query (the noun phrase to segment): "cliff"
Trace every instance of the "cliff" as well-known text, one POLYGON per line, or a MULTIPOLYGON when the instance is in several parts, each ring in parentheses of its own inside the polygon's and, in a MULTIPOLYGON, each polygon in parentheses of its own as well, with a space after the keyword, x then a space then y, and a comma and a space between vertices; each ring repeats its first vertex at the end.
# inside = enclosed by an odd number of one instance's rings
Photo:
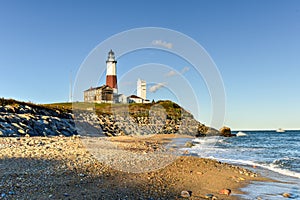
POLYGON ((109 104, 94 104, 80 103, 76 104, 66 103, 39 105, 12 100, 0 99, 0 136, 55 136, 60 135, 69 136, 78 134, 82 135, 99 136, 137 135, 158 134, 185 134, 194 136, 219 135, 220 132, 201 123, 194 119, 192 115, 177 104, 170 101, 160 101, 156 103, 146 104, 113 105, 109 104))

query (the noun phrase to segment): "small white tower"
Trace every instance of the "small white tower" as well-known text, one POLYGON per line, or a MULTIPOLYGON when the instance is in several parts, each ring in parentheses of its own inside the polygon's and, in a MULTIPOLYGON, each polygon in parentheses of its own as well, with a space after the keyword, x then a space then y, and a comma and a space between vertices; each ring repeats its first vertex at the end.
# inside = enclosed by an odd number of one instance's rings
POLYGON ((138 96, 145 100, 146 98, 146 81, 139 79, 138 78, 137 85, 137 96, 138 96))
POLYGON ((106 62, 107 67, 106 76, 106 85, 114 89, 113 90, 114 94, 116 94, 118 93, 117 80, 116 69, 116 65, 117 61, 115 60, 115 56, 113 51, 111 49, 108 54, 108 58, 106 62))

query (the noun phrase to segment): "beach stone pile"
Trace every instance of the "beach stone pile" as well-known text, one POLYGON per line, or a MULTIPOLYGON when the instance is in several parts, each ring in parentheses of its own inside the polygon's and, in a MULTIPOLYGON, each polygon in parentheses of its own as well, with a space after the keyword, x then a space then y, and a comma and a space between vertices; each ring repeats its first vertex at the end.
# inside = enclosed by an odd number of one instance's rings
POLYGON ((57 110, 47 109, 47 108, 25 105, 17 104, 15 105, 10 105, 0 106, 0 136, 12 136, 16 137, 23 136, 57 136, 61 135, 65 136, 69 136, 77 134, 72 114, 67 113, 63 113, 57 110))

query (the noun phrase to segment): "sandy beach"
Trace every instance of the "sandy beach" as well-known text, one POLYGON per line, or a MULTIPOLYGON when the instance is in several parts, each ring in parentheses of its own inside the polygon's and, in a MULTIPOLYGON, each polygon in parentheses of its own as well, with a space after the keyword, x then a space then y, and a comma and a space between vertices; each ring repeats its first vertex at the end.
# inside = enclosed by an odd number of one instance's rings
MULTIPOLYGON (((241 194, 240 188, 246 186, 250 181, 261 180, 265 179, 243 168, 222 163, 217 161, 189 156, 187 151, 187 156, 178 156, 166 166, 157 170, 147 171, 136 173, 117 170, 117 169, 99 161, 96 156, 92 155, 85 144, 84 138, 74 136, 72 137, 42 137, 0 138, 0 174, 1 178, 0 187, 1 197, 9 199, 184 199, 181 195, 181 191, 189 191, 191 195, 190 199, 205 199, 206 194, 212 194, 218 199, 239 199, 235 194, 241 194), (230 189, 231 193, 229 196, 219 193, 223 189, 230 189)), ((163 149, 163 145, 175 136, 169 135, 157 135, 152 137, 116 137, 108 139, 111 143, 128 152, 142 152, 143 155, 163 149)), ((144 164, 149 166, 153 160, 149 160, 144 164)), ((105 151, 99 150, 99 152, 105 153, 105 151)))

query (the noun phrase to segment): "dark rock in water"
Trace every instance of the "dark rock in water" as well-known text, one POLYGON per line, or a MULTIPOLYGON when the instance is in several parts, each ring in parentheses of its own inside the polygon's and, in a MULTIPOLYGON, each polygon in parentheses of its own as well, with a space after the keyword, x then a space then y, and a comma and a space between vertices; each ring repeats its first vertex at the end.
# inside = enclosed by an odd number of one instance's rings
POLYGON ((225 137, 229 137, 236 136, 236 135, 231 133, 231 129, 228 127, 225 126, 221 128, 220 131, 220 135, 225 137))
POLYGON ((184 146, 190 148, 194 146, 194 145, 191 141, 187 141, 189 142, 186 142, 184 146))

